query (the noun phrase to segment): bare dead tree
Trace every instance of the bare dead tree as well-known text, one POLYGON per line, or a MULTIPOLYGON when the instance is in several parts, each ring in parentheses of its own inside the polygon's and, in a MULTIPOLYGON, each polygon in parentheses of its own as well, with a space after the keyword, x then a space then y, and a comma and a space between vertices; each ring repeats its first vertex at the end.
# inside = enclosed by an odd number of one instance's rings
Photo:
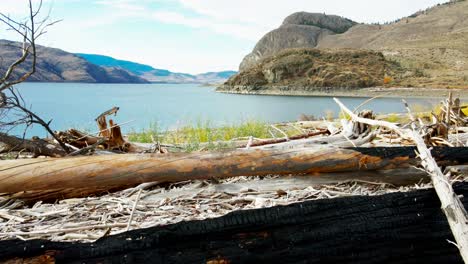
POLYGON ((49 14, 42 18, 38 18, 42 8, 42 0, 41 0, 36 8, 33 7, 32 0, 28 0, 29 10, 27 19, 23 21, 19 21, 12 18, 8 15, 0 12, 0 22, 7 26, 8 30, 16 32, 22 39, 22 43, 18 47, 21 51, 21 56, 12 63, 9 66, 3 74, 0 74, 0 126, 11 128, 20 125, 26 125, 25 132, 32 125, 37 124, 43 127, 58 143, 68 154, 68 148, 52 130, 50 127, 51 120, 47 122, 31 110, 26 104, 19 91, 14 88, 15 85, 25 81, 36 72, 37 56, 37 48, 36 43, 37 39, 46 33, 49 27, 59 22, 59 20, 49 22, 49 14), (30 66, 27 66, 26 60, 31 62, 30 66))

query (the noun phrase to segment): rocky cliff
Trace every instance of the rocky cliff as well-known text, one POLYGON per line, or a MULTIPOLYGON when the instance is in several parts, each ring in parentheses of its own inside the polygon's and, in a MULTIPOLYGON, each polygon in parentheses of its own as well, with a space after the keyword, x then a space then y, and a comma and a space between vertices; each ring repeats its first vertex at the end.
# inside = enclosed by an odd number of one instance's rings
POLYGON ((299 12, 288 16, 280 27, 266 34, 256 45, 253 51, 245 57, 240 66, 240 70, 244 70, 254 65, 262 59, 272 55, 284 49, 291 48, 315 47, 321 39, 326 36, 344 32, 357 23, 348 19, 337 16, 314 13, 299 12))
MULTIPOLYGON (((239 80, 253 72, 252 68, 276 67, 271 62, 265 63, 272 56, 276 56, 286 49, 303 48, 332 49, 337 50, 344 49, 377 51, 383 54, 387 65, 392 65, 393 69, 388 76, 381 75, 381 81, 374 83, 380 86, 453 88, 468 88, 468 0, 458 0, 435 6, 390 23, 379 25, 358 24, 347 19, 335 16, 302 12, 293 14, 285 19, 281 27, 272 31, 264 36, 257 44, 252 52, 245 57, 240 66, 241 73, 231 78, 222 89, 226 90, 228 86, 238 84, 239 80)), ((296 69, 297 65, 303 63, 303 59, 298 53, 295 60, 290 57, 287 64, 296 69)), ((256 82, 249 84, 242 81, 242 85, 258 86, 256 82)), ((301 83, 308 83, 308 80, 302 80, 301 83)), ((370 67, 367 71, 374 71, 370 67)), ((349 88, 354 84, 350 83, 349 88)))

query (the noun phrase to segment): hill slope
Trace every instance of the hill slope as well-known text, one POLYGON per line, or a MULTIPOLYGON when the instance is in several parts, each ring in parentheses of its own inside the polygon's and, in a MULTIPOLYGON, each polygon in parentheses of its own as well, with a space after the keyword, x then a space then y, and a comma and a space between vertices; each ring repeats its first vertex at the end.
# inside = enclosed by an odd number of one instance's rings
MULTIPOLYGON (((146 83, 147 81, 127 71, 121 69, 101 67, 91 63, 80 57, 62 50, 41 46, 37 46, 37 68, 36 73, 31 76, 28 81, 66 82, 108 83, 146 83)), ((0 74, 6 71, 8 66, 21 56, 20 43, 4 40, 0 40, 0 58, 2 58, 2 62, 0 65, 0 74)), ((31 60, 27 60, 13 73, 17 75, 24 73, 26 68, 30 68, 31 60)))
POLYGON ((102 55, 77 53, 77 55, 96 65, 108 67, 118 67, 126 70, 134 74, 151 82, 172 83, 221 83, 225 81, 237 72, 234 71, 212 72, 195 75, 184 73, 177 73, 162 69, 156 69, 151 66, 123 60, 116 59, 112 57, 102 55))
POLYGON ((432 87, 457 87, 468 88, 468 0, 449 3, 435 7, 388 25, 356 25, 346 32, 339 35, 327 36, 318 43, 318 48, 343 48, 368 49, 381 51, 387 59, 398 62, 405 70, 402 76, 394 76, 400 80, 399 86, 432 87))
POLYGON ((256 45, 253 51, 244 58, 240 66, 240 70, 244 70, 254 65, 264 58, 272 55, 284 49, 291 48, 315 47, 320 39, 326 36, 344 32, 357 23, 347 19, 336 16, 313 13, 299 12, 291 15, 286 18, 280 28, 274 30, 266 34, 256 45))
MULTIPOLYGON (((382 53, 387 61, 393 63, 397 69, 393 71, 386 86, 417 87, 468 88, 468 0, 454 1, 425 10, 391 24, 379 25, 356 24, 343 18, 301 12, 296 13, 285 19, 281 27, 269 33, 262 38, 252 52, 245 57, 240 66, 241 72, 262 63, 267 58, 278 54, 283 50, 300 47, 324 49, 349 49, 374 50, 382 53), (292 31, 287 27, 292 24, 298 24, 292 31)), ((299 61, 291 61, 291 65, 299 63, 299 61)))
POLYGON ((281 51, 277 55, 266 58, 256 65, 247 69, 232 77, 222 86, 218 88, 218 91, 240 93, 265 93, 266 89, 271 94, 282 94, 286 93, 297 94, 298 91, 319 90, 328 90, 333 87, 345 89, 378 86, 383 84, 384 75, 393 71, 395 67, 392 63, 387 62, 381 53, 372 51, 346 50, 339 51, 312 49, 311 48, 303 48, 299 49, 292 49, 281 51))

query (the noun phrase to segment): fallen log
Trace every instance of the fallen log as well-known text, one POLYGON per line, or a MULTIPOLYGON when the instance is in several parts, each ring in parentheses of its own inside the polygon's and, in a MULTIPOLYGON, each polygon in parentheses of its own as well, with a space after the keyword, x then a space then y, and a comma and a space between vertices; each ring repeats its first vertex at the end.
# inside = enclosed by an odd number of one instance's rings
MULTIPOLYGON (((294 263, 298 262, 317 263, 463 263, 457 248, 446 241, 453 239, 435 191, 431 189, 414 191, 405 193, 395 193, 372 197, 360 196, 304 202, 290 205, 262 209, 237 211, 219 218, 187 222, 136 230, 102 238, 93 243, 63 243, 44 240, 14 240, 0 241, 0 261, 12 261, 12 263, 30 263, 44 261, 63 263, 210 263, 294 263)), ((468 184, 460 184, 454 187, 458 195, 468 196, 468 184)), ((468 202, 465 198, 464 207, 468 207, 468 202)))
MULTIPOLYGON (((131 154, 75 157, 56 159, 28 160, 8 160, 0 163, 0 193, 13 193, 37 190, 77 189, 100 190, 104 187, 111 187, 135 185, 146 182, 175 182, 198 179, 227 178, 237 176, 247 176, 303 174, 310 174, 320 176, 321 173, 362 171, 371 171, 398 168, 406 168, 419 165, 420 161, 416 156, 414 147, 352 148, 345 149, 329 147, 285 150, 239 150, 227 152, 188 153, 174 153, 162 155, 154 154, 131 154)), ((443 165, 453 165, 468 164, 468 147, 435 147, 432 152, 433 156, 443 165)))
POLYGON ((67 153, 60 145, 53 143, 47 141, 42 139, 34 139, 30 140, 8 135, 4 133, 0 133, 0 153, 4 153, 14 151, 23 151, 32 153, 36 156, 62 157, 67 155, 67 153))
MULTIPOLYGON (((333 173, 321 173, 319 177, 316 175, 286 176, 269 180, 254 181, 251 185, 246 185, 236 189, 229 184, 212 184, 214 189, 235 192, 239 192, 243 189, 261 190, 262 191, 274 189, 282 189, 327 184, 335 184, 340 182, 355 181, 373 182, 378 181, 379 183, 390 184, 396 186, 405 186, 430 181, 427 173, 416 168, 406 168, 370 171, 341 172, 333 173)), ((27 204, 32 205, 39 201, 51 203, 64 199, 97 196, 111 192, 123 190, 134 186, 133 184, 128 186, 123 186, 95 188, 79 188, 48 190, 42 190, 26 191, 10 194, 0 194, 0 198, 6 201, 20 201, 27 204)), ((461 174, 466 174, 468 166, 446 167, 455 171, 461 174)))

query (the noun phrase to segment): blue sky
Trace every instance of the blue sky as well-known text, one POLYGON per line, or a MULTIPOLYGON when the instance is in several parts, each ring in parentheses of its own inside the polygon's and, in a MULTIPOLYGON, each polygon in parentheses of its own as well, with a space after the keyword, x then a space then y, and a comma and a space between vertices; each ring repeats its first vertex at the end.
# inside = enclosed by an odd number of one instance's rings
MULTIPOLYGON (((344 16, 359 22, 385 22, 409 15, 421 9, 447 1, 433 0, 44 0, 44 14, 51 10, 51 19, 64 19, 60 23, 53 26, 39 42, 43 45, 59 48, 71 52, 102 54, 151 65, 155 67, 178 72, 197 73, 211 71, 236 70, 243 57, 251 51, 257 41, 267 32, 279 26, 286 16, 297 11, 319 12, 344 16)), ((27 6, 27 0, 0 0, 0 12, 19 18, 24 17, 27 6)), ((5 27, 0 27, 0 38, 19 40, 12 32, 5 31, 5 27)))

